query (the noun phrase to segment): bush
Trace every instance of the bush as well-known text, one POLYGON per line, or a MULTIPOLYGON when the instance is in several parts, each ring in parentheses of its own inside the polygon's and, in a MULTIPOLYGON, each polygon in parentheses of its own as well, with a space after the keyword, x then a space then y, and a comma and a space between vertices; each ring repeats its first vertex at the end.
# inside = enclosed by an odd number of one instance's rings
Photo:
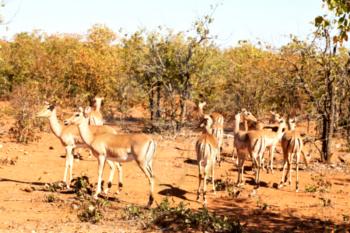
POLYGON ((83 177, 78 177, 74 179, 73 178, 72 184, 74 192, 79 197, 86 198, 91 196, 93 192, 93 186, 94 185, 90 184, 89 179, 87 176, 81 176, 83 177))
POLYGON ((82 210, 79 214, 78 212, 78 218, 83 222, 90 222, 95 224, 99 222, 103 219, 103 215, 102 213, 101 206, 97 203, 99 202, 87 202, 89 203, 84 203, 82 210))
POLYGON ((238 220, 224 216, 220 216, 210 212, 205 208, 195 211, 189 208, 182 202, 178 205, 172 208, 169 201, 166 197, 156 208, 150 210, 131 205, 126 207, 124 210, 124 218, 130 220, 134 220, 138 219, 146 222, 146 228, 150 228, 154 225, 157 226, 166 231, 184 231, 194 229, 209 232, 242 232, 242 228, 238 220))
POLYGON ((20 143, 24 143, 26 144, 30 142, 37 141, 39 137, 36 132, 43 127, 43 122, 36 118, 35 115, 37 110, 36 108, 39 104, 39 93, 34 85, 25 84, 27 85, 18 86, 14 91, 12 95, 11 104, 13 107, 15 116, 15 124, 10 130, 10 136, 20 143))
POLYGON ((45 197, 44 201, 50 203, 60 200, 52 194, 50 194, 46 196, 45 197))

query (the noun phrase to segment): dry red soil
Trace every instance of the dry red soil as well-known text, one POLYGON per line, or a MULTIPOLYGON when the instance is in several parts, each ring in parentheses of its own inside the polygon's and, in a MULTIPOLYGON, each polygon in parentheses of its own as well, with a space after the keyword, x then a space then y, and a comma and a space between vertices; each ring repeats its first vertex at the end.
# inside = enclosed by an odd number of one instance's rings
MULTIPOLYGON (((129 204, 146 205, 148 198, 148 182, 135 163, 131 162, 123 164, 124 178, 124 186, 121 194, 116 194, 118 178, 116 174, 110 196, 114 197, 103 221, 96 224, 81 222, 77 216, 78 211, 72 207, 75 194, 65 192, 53 194, 60 200, 50 203, 46 201, 50 192, 40 191, 45 184, 60 181, 63 177, 65 161, 64 154, 64 149, 57 138, 50 132, 42 132, 40 141, 24 145, 15 143, 5 133, 1 137, 0 159, 3 163, 0 167, 0 232, 143 232, 136 222, 121 220, 120 215, 121 210, 129 204)), ((313 159, 309 168, 301 164, 300 179, 300 191, 295 193, 295 173, 293 172, 293 184, 291 189, 288 185, 281 189, 275 189, 281 178, 281 169, 282 155, 277 152, 275 164, 276 169, 273 175, 263 172, 261 177, 262 185, 259 190, 255 191, 252 180, 254 176, 250 161, 246 162, 248 168, 245 175, 247 182, 236 197, 231 197, 227 191, 218 191, 215 196, 212 192, 208 192, 208 208, 217 214, 234 216, 239 219, 247 232, 321 232, 344 229, 346 233, 350 231, 349 221, 350 215, 350 164, 337 161, 337 156, 340 152, 334 155, 335 159, 333 166, 321 164, 317 162, 319 155, 313 151, 313 159), (321 181, 330 183, 330 187, 324 192, 307 192, 308 187, 316 187, 321 188, 313 177, 318 177, 321 181)), ((167 196, 174 205, 182 201, 195 210, 203 206, 195 201, 198 182, 198 171, 195 159, 194 144, 197 137, 185 134, 172 139, 154 135, 158 143, 157 151, 154 160, 154 172, 156 177, 155 194, 155 205, 167 196)), ((224 162, 221 167, 216 166, 216 179, 236 181, 237 177, 237 170, 231 158, 232 146, 232 138, 225 138, 223 153, 224 162)), ((88 157, 88 153, 84 151, 82 160, 75 160, 73 172, 75 177, 85 175, 93 182, 97 182, 97 159, 88 157)), ((7 129, 11 123, 11 119, 2 118, 8 124, 2 124, 2 129, 7 129)), ((104 176, 106 181, 110 169, 106 166, 104 176)), ((349 154, 342 152, 343 158, 350 158, 349 154)), ((336 144, 343 146, 342 142, 339 138, 336 144)), ((141 127, 134 125, 136 129, 141 127)))

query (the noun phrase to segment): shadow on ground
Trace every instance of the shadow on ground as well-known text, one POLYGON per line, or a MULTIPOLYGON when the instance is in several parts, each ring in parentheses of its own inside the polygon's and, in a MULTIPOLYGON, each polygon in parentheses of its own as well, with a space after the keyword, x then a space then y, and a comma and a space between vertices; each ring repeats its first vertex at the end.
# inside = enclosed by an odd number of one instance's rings
POLYGON ((216 199, 213 203, 214 208, 209 209, 219 215, 230 215, 239 218, 246 232, 350 232, 350 223, 346 223, 338 225, 331 221, 325 221, 317 218, 307 217, 303 218, 294 216, 293 211, 289 211, 284 213, 277 213, 270 210, 268 206, 257 206, 254 210, 248 204, 241 206, 246 200, 240 201, 240 198, 235 199, 229 198, 224 198, 220 199, 216 199))

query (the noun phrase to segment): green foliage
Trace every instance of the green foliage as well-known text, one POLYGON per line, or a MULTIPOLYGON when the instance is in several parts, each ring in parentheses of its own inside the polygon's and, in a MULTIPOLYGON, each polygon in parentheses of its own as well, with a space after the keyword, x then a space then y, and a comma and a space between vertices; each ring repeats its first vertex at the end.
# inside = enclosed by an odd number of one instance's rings
POLYGON ((52 194, 48 194, 50 195, 45 196, 45 201, 49 203, 50 203, 54 202, 58 200, 59 199, 52 194))
POLYGON ((89 201, 91 202, 87 202, 83 203, 83 206, 79 213, 77 215, 80 221, 85 222, 89 222, 95 224, 99 222, 103 219, 102 205, 98 202, 94 201, 89 201))
POLYGON ((123 219, 130 220, 144 219, 145 218, 144 214, 144 210, 138 206, 134 205, 130 204, 132 205, 128 205, 124 208, 123 215, 123 219))
POLYGON ((313 193, 316 192, 324 193, 329 192, 330 188, 332 187, 332 183, 326 179, 325 175, 321 174, 317 175, 312 175, 311 178, 314 183, 315 184, 310 184, 305 187, 305 191, 313 193))
POLYGON ((305 190, 305 192, 309 192, 312 193, 317 192, 317 186, 313 184, 308 184, 310 185, 306 185, 305 190))
POLYGON ((92 183, 91 185, 87 176, 81 176, 83 177, 78 177, 73 180, 72 183, 73 189, 76 195, 81 198, 91 197, 93 190, 92 183))
POLYGON ((134 220, 138 219, 143 221, 146 223, 146 227, 150 228, 155 225, 167 231, 182 231, 191 229, 209 232, 242 232, 243 230, 241 226, 237 220, 224 216, 219 216, 213 213, 209 212, 206 208, 195 211, 189 208, 182 202, 173 207, 167 198, 162 200, 162 201, 157 207, 150 210, 131 205, 127 206, 124 210, 124 218, 134 220))
POLYGON ((325 175, 321 174, 317 175, 312 175, 311 178, 315 183, 317 187, 317 191, 321 192, 322 193, 329 192, 332 186, 332 183, 328 180, 326 179, 325 175))
POLYGON ((335 16, 333 21, 331 22, 324 17, 320 16, 316 17, 315 20, 315 26, 325 28, 332 24, 333 25, 335 25, 338 30, 338 35, 333 36, 333 41, 336 43, 343 43, 343 41, 348 41, 348 33, 350 30, 350 5, 349 1, 345 0, 323 0, 327 5, 328 9, 333 12, 335 16))

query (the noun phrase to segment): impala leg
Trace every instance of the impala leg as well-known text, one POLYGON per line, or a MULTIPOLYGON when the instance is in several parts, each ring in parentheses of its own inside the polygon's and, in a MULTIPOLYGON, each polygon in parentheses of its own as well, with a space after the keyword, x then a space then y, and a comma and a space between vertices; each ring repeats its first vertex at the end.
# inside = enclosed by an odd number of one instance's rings
POLYGON ((244 165, 245 159, 244 155, 240 154, 238 156, 238 173, 237 184, 235 185, 239 186, 240 184, 244 184, 244 165))
POLYGON ((68 189, 72 178, 72 173, 70 173, 70 177, 68 181, 67 179, 67 175, 70 168, 71 163, 72 165, 71 158, 73 156, 72 151, 73 151, 73 147, 71 146, 67 146, 65 147, 66 153, 65 170, 63 180, 65 183, 68 189))
POLYGON ((270 157, 270 161, 268 162, 270 162, 268 170, 269 168, 270 170, 273 175, 273 168, 274 156, 275 146, 271 146, 269 151, 270 157))
POLYGON ((207 188, 207 179, 208 177, 207 170, 205 167, 204 171, 204 175, 203 188, 203 205, 206 206, 207 204, 206 194, 207 188))
POLYGON ((144 164, 140 164, 138 161, 138 164, 141 169, 146 176, 149 182, 150 187, 150 191, 149 200, 147 206, 148 209, 152 204, 154 200, 153 194, 154 190, 154 179, 153 175, 152 168, 151 164, 147 164, 146 161, 144 164))
POLYGON ((110 172, 108 181, 107 186, 107 187, 104 191, 105 194, 107 195, 107 194, 109 190, 109 188, 110 190, 112 186, 112 182, 114 177, 115 170, 115 166, 114 162, 110 160, 106 160, 106 161, 110 168, 110 172))
POLYGON ((300 151, 297 152, 296 165, 296 192, 300 191, 299 190, 299 173, 298 175, 299 171, 299 165, 300 155, 300 151))
POLYGON ((215 183, 215 175, 214 177, 215 173, 214 175, 215 171, 214 173, 215 168, 214 170, 215 164, 215 160, 211 167, 212 183, 213 193, 216 194, 215 183))
POLYGON ((69 186, 73 178, 73 170, 74 156, 72 152, 73 152, 73 147, 70 151, 69 160, 69 172, 70 176, 69 181, 69 186))
POLYGON ((101 186, 103 173, 106 157, 105 155, 99 155, 98 158, 98 166, 99 164, 98 173, 98 180, 96 192, 94 195, 94 198, 97 199, 99 194, 101 193, 101 186))
POLYGON ((283 186, 285 182, 285 175, 287 174, 285 174, 287 166, 287 159, 284 159, 283 164, 283 168, 281 181, 279 187, 279 188, 283 187, 283 186))
POLYGON ((118 162, 116 162, 115 165, 117 167, 118 173, 118 193, 122 191, 123 185, 123 178, 122 165, 118 162))
POLYGON ((198 178, 198 183, 197 196, 196 200, 199 201, 200 197, 200 193, 202 178, 202 171, 200 163, 200 162, 199 160, 198 169, 198 175, 199 173, 198 178))
POLYGON ((292 167, 291 167, 293 159, 293 153, 291 153, 290 155, 289 153, 288 165, 287 174, 289 177, 289 181, 288 181, 291 188, 292 177, 291 170, 292 167))

